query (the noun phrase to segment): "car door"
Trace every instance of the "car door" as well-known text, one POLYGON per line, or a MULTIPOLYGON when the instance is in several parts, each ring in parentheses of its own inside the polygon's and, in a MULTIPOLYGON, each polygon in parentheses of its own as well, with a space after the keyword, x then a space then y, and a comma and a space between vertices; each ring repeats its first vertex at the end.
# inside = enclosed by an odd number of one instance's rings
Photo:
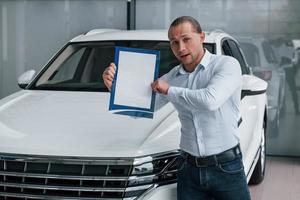
POLYGON ((278 98, 276 104, 277 102, 278 109, 281 109, 283 105, 285 94, 285 82, 286 76, 285 71, 281 66, 280 68, 279 62, 277 58, 276 53, 267 40, 263 40, 261 44, 262 44, 262 49, 265 56, 265 59, 268 64, 272 66, 274 72, 272 72, 272 77, 274 76, 278 77, 275 79, 280 79, 275 81, 279 82, 275 84, 277 84, 276 90, 277 94, 275 98, 278 98))
POLYGON ((224 55, 232 56, 238 60, 241 66, 243 80, 241 100, 241 106, 240 104, 241 114, 241 122, 239 126, 238 137, 239 138, 243 155, 245 170, 247 173, 250 168, 260 145, 262 124, 263 119, 261 115, 262 112, 261 107, 264 108, 263 102, 265 102, 263 99, 263 95, 259 95, 265 93, 266 89, 266 85, 263 84, 264 81, 252 75, 247 65, 239 47, 237 43, 233 40, 228 38, 222 41, 222 51, 224 55))

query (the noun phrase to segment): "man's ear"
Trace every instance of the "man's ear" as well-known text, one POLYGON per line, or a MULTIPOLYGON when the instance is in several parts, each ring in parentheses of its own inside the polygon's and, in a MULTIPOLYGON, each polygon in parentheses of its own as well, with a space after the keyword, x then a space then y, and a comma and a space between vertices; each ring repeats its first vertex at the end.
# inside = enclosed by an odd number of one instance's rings
POLYGON ((203 30, 200 34, 200 39, 202 43, 204 42, 205 38, 205 32, 203 30))

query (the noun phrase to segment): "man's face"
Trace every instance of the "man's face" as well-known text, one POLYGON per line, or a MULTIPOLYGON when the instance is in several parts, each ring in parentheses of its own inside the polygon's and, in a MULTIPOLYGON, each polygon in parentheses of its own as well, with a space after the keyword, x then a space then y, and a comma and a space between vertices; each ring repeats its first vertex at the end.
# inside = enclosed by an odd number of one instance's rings
POLYGON ((201 59, 204 54, 203 44, 205 37, 205 36, 204 32, 200 33, 197 33, 194 29, 190 23, 186 22, 174 27, 171 27, 168 34, 172 51, 179 61, 185 66, 186 70, 191 71, 193 71, 201 59))

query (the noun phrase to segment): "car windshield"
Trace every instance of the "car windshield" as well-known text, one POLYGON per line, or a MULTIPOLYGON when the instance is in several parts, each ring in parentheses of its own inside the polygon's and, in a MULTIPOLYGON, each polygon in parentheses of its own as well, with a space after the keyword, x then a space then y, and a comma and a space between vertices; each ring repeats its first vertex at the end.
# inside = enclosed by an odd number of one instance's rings
MULTIPOLYGON (((106 41, 104 42, 94 42, 74 43, 70 43, 59 53, 54 57, 40 75, 34 80, 29 89, 46 90, 55 90, 78 91, 107 91, 102 79, 102 74, 104 70, 110 63, 114 61, 115 46, 139 48, 159 50, 160 52, 160 58, 159 77, 170 71, 173 67, 179 64, 178 60, 175 57, 172 52, 168 41, 106 41)), ((205 48, 214 54, 215 52, 214 44, 204 44, 205 48)))

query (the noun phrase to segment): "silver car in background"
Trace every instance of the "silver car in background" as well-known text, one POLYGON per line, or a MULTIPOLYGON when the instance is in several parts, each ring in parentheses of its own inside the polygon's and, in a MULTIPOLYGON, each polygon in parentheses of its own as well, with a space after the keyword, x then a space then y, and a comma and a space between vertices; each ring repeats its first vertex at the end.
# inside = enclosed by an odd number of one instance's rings
POLYGON ((279 132, 279 124, 280 114, 282 109, 284 105, 285 89, 285 81, 286 77, 284 69, 280 65, 275 53, 267 39, 263 38, 251 38, 241 37, 237 39, 240 41, 240 46, 244 53, 248 64, 252 69, 253 73, 260 78, 268 82, 267 94, 268 102, 268 123, 267 127, 268 131, 268 135, 272 137, 276 137, 279 132))

